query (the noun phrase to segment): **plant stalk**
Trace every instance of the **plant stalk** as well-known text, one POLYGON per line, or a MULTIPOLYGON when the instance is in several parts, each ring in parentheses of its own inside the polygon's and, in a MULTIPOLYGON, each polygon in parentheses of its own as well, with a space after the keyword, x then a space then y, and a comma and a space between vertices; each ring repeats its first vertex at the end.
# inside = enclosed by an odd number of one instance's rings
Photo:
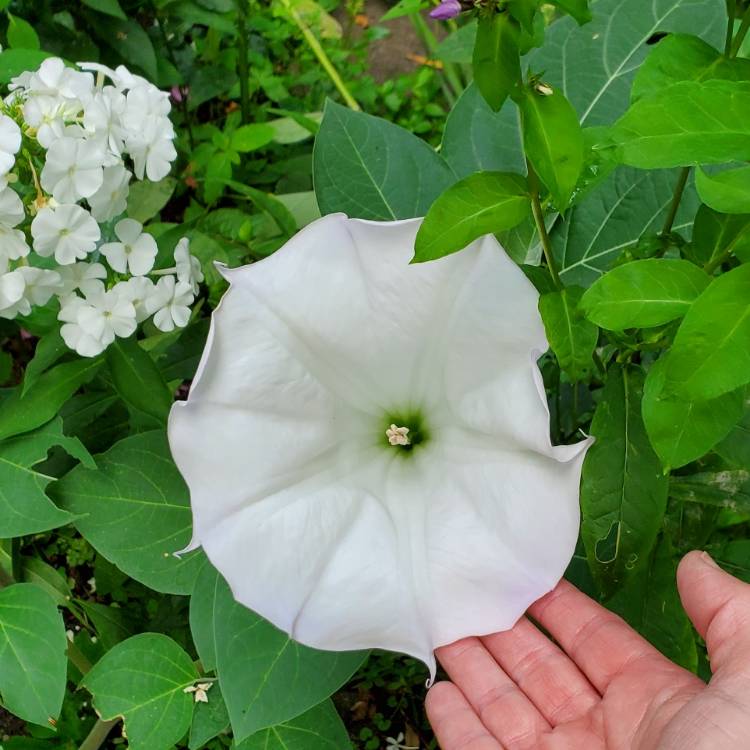
POLYGON ((88 735, 79 747, 79 750, 98 750, 106 740, 110 732, 120 719, 104 720, 99 718, 88 735))
POLYGON ((22 539, 19 537, 15 537, 11 539, 11 577, 16 582, 22 582, 24 577, 23 574, 23 563, 21 557, 21 547, 22 539))
POLYGON ((70 661, 78 670, 84 676, 93 666, 91 662, 85 654, 83 654, 73 641, 68 640, 67 649, 67 656, 70 661))
POLYGON ((550 239, 546 227, 543 210, 540 202, 539 193, 539 184, 537 176, 531 164, 527 158, 528 179, 533 215, 542 248, 549 271, 556 288, 561 291, 563 287, 553 256, 550 239))
POLYGON ((300 30, 308 45, 350 109, 357 111, 362 110, 344 82, 317 38, 288 0, 281 0, 290 17, 300 30))
POLYGON ((246 124, 250 122, 250 105, 249 82, 248 52, 247 35, 247 20, 248 0, 237 0, 238 61, 237 66, 240 85, 240 100, 242 123, 246 124))
POLYGON ((674 192, 673 197, 668 214, 661 232, 662 236, 670 233, 675 220, 688 178, 692 167, 685 167, 681 170, 674 192))
MULTIPOLYGON (((433 32, 425 20, 420 13, 411 13, 409 18, 416 32, 420 38, 428 55, 432 58, 436 58, 438 42, 433 32)), ((462 92, 464 88, 456 68, 454 64, 449 62, 443 62, 443 66, 442 71, 450 87, 450 94, 446 94, 452 107, 457 98, 462 92)))
POLYGON ((730 51, 728 56, 734 59, 737 55, 747 34, 750 29, 750 6, 744 11, 740 27, 737 32, 732 41, 730 51))
POLYGON ((725 39, 724 54, 725 57, 729 57, 731 53, 734 28, 734 24, 736 8, 736 4, 735 0, 726 0, 727 12, 728 19, 727 20, 727 26, 725 39))

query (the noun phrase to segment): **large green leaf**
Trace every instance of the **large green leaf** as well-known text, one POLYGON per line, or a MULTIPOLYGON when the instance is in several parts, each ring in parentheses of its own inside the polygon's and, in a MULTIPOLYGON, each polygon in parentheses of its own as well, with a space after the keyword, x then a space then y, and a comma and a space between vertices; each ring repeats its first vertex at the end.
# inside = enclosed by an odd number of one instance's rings
POLYGON ((124 572, 153 589, 166 593, 187 594, 192 591, 196 575, 205 558, 195 553, 178 558, 172 554, 184 548, 190 540, 191 520, 188 490, 171 458, 165 432, 152 431, 125 438, 97 458, 98 470, 78 466, 54 485, 53 496, 65 510, 80 516, 75 522, 76 527, 98 552, 124 572))
POLYGON ((702 472, 695 474, 671 477, 670 486, 670 497, 685 503, 697 503, 721 508, 740 513, 750 513, 750 475, 746 469, 726 470, 712 472, 702 472))
POLYGON ((750 584, 750 540, 742 539, 743 540, 729 541, 709 545, 708 550, 713 557, 724 568, 733 575, 750 584))
POLYGON ((668 482, 658 457, 650 446, 641 415, 643 376, 641 370, 617 365, 609 370, 606 385, 592 422, 591 434, 597 439, 589 450, 583 465, 581 494, 582 520, 581 532, 590 566, 605 595, 618 589, 626 580, 648 564, 649 556, 661 527, 666 506, 668 482))
POLYGON ((556 208, 561 211, 567 207, 583 167, 584 153, 584 140, 577 114, 561 90, 555 90, 551 93, 541 93, 535 88, 527 90, 518 103, 521 115, 524 150, 539 177, 549 191, 556 208))
POLYGON ((197 702, 190 729, 189 750, 201 750, 207 742, 230 728, 230 721, 227 709, 218 682, 215 682, 207 693, 208 702, 197 702))
POLYGON ((152 182, 148 180, 137 181, 129 186, 127 201, 127 216, 144 224, 156 216, 169 201, 177 186, 177 180, 172 177, 167 177, 157 182, 152 182))
POLYGON ((5 708, 26 721, 49 727, 59 715, 65 691, 67 663, 65 625, 54 601, 44 590, 31 583, 19 583, 0 590, 0 697, 5 708))
POLYGON ((381 220, 405 219, 425 215, 431 204, 456 178, 448 164, 427 144, 409 132, 385 120, 350 110, 328 100, 314 148, 313 169, 316 195, 322 215, 340 211, 352 217, 381 220))
POLYGON ((227 706, 236 740, 241 741, 259 730, 287 721, 319 703, 342 685, 361 664, 365 656, 364 652, 328 652, 311 649, 297 643, 265 620, 235 601, 227 584, 212 566, 206 564, 198 579, 191 599, 190 620, 193 637, 204 667, 217 670, 222 693, 227 706))
POLYGON ((727 463, 739 468, 745 468, 750 467, 750 401, 746 401, 744 414, 742 418, 732 429, 729 433, 714 449, 727 463))
POLYGON ((155 633, 142 633, 120 643, 107 652, 84 677, 82 684, 92 693, 94 706, 104 721, 123 716, 130 750, 170 750, 183 736, 189 728, 193 712, 194 695, 185 692, 185 688, 193 685, 199 676, 189 655, 169 637, 155 633))
POLYGON ((732 82, 713 80, 679 82, 635 102, 613 127, 609 135, 619 147, 621 160, 628 165, 648 169, 716 163, 750 159, 750 82, 732 82))
POLYGON ((608 330, 621 331, 627 328, 659 326, 684 315, 694 301, 710 283, 710 277, 698 267, 688 261, 677 259, 653 258, 633 262, 617 267, 598 279, 586 292, 581 301, 581 306, 589 320, 608 330))
POLYGON ((663 393, 667 364, 670 356, 668 352, 652 366, 646 379, 642 407, 643 419, 652 445, 667 469, 678 468, 704 455, 718 442, 724 438, 741 417, 743 412, 744 388, 705 401, 686 401, 663 393))
POLYGON ((102 363, 101 357, 93 359, 81 359, 58 365, 39 376, 33 386, 22 396, 20 387, 3 401, 0 411, 0 439, 28 432, 50 421, 57 413, 62 406, 78 389, 81 385, 91 380, 96 374, 102 363))
POLYGON ((259 731, 235 746, 235 750, 349 750, 352 746, 347 732, 331 700, 326 701, 287 722, 259 731))
POLYGON ((580 287, 569 287, 561 291, 557 291, 541 295, 539 299, 539 309, 550 346, 557 358, 561 369, 565 371, 573 381, 585 380, 590 376, 593 365, 592 355, 598 339, 598 328, 584 317, 580 308, 580 302, 583 291, 580 287))
POLYGON ((59 328, 55 328, 38 339, 33 357, 25 367, 20 396, 24 396, 32 385, 36 382, 43 372, 70 351, 60 335, 59 328))
MULTIPOLYGON (((664 170, 649 172, 621 166, 581 203, 572 207, 566 214, 564 223, 559 224, 552 234, 553 251, 561 268, 560 276, 566 284, 589 285, 608 269, 619 255, 642 236, 660 231, 671 202, 677 177, 676 172, 664 170)), ((673 228, 674 232, 691 228, 698 202, 694 190, 690 184, 685 192, 673 228)))
POLYGON ((65 436, 62 430, 62 421, 59 417, 35 431, 0 442, 0 538, 10 538, 43 531, 67 524, 74 518, 71 514, 60 509, 45 495, 45 488, 53 479, 35 470, 34 466, 47 458, 48 450, 54 446, 61 446, 72 456, 81 460, 89 467, 94 467, 93 461, 78 439, 65 436))
POLYGON ((117 0, 81 0, 83 4, 88 6, 100 12, 122 20, 128 19, 117 0))
POLYGON ((690 258, 699 264, 704 265, 715 261, 727 252, 733 253, 744 261, 750 260, 750 214, 735 215, 719 213, 702 204, 697 213, 693 226, 692 242, 687 249, 690 258))
POLYGON ((696 173, 696 186, 702 201, 716 211, 731 214, 745 214, 750 213, 750 167, 747 166, 728 170, 715 174, 709 175, 699 168, 696 173))
POLYGON ((727 59, 714 47, 696 36, 684 34, 671 34, 659 41, 639 69, 632 86, 631 95, 632 100, 655 94, 674 83, 687 80, 700 81, 717 79, 728 80, 750 80, 750 61, 743 59, 727 59))
POLYGON ((656 546, 643 570, 607 602, 608 607, 622 616, 638 633, 646 638, 671 660, 691 671, 695 671, 697 664, 697 650, 692 626, 682 606, 676 585, 676 566, 674 552, 666 538, 662 538, 656 546))
POLYGON ((509 96, 515 97, 518 93, 521 82, 520 56, 518 42, 519 28, 509 13, 495 13, 479 18, 475 47, 473 53, 472 66, 475 83, 484 99, 493 111, 498 111, 509 96))
POLYGON ((419 262, 435 259, 464 248, 478 237, 513 227, 529 216, 531 206, 525 179, 519 175, 499 172, 481 172, 465 178, 446 190, 432 205, 417 234, 414 260, 419 262))
POLYGON ((676 395, 686 400, 707 400, 733 390, 750 382, 750 274, 750 264, 738 267, 716 278, 694 303, 686 315, 676 335, 666 368, 665 393, 676 395))

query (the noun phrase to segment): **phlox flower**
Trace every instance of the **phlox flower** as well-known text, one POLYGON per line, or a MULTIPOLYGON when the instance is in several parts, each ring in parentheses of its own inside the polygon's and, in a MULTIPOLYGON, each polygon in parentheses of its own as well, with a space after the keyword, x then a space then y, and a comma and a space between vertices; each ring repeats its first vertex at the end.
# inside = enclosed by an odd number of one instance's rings
POLYGON ((59 294, 64 297, 71 295, 74 291, 79 290, 85 295, 91 295, 103 288, 102 280, 106 279, 107 275, 106 267, 99 263, 77 262, 69 265, 61 266, 56 269, 61 278, 61 288, 59 294))
POLYGON ((154 315, 154 325, 163 332, 173 331, 175 327, 185 327, 189 321, 190 315, 190 306, 195 298, 188 283, 176 281, 175 276, 164 276, 158 280, 154 294, 146 301, 146 306, 150 314, 154 315))
POLYGON ((132 303, 117 290, 113 289, 108 291, 99 291, 86 296, 87 305, 79 309, 77 313, 77 323, 85 333, 100 341, 106 348, 116 337, 127 337, 134 333, 137 326, 135 309, 132 303))
POLYGON ((104 148, 99 141, 84 138, 62 137, 55 141, 48 149, 45 162, 40 178, 42 187, 60 203, 73 203, 83 198, 87 198, 93 195, 101 188, 103 181, 104 148))
POLYGON ((198 294, 199 288, 199 284, 204 280, 204 276, 201 267, 200 261, 196 257, 191 255, 189 251, 189 238, 182 238, 177 244, 174 251, 177 278, 179 282, 183 282, 189 285, 194 295, 198 294))
POLYGON ((58 294, 62 289, 62 278, 57 271, 28 266, 22 266, 17 269, 22 275, 25 283, 24 297, 29 304, 27 310, 22 314, 29 314, 32 305, 46 305, 53 295, 58 294))
POLYGON ((14 270, 0 274, 0 318, 11 319, 15 317, 18 313, 20 308, 25 307, 24 293, 25 287, 25 281, 23 275, 18 270, 14 270))
POLYGON ((168 175, 171 168, 171 163, 176 157, 176 151, 173 142, 174 132, 170 121, 166 118, 158 118, 152 117, 140 123, 139 128, 129 130, 126 140, 126 147, 128 152, 133 160, 134 172, 137 178, 141 181, 145 176, 152 181, 159 181, 168 175))
POLYGON ((54 254, 56 261, 63 266, 84 258, 95 248, 100 236, 100 227, 89 213, 78 205, 64 204, 53 208, 48 206, 41 209, 32 222, 31 227, 34 249, 39 255, 47 257, 54 254))
POLYGON ((132 174, 121 165, 121 164, 105 167, 103 171, 103 181, 101 187, 93 195, 88 198, 88 202, 91 208, 91 213, 98 222, 108 221, 122 213, 126 210, 129 191, 129 182, 132 174))
POLYGON ((105 141, 109 154, 120 158, 124 144, 124 128, 122 121, 126 103, 125 96, 114 87, 108 86, 101 90, 97 90, 85 107, 83 121, 84 128, 90 133, 105 141))
POLYGON ((5 175, 12 169, 15 163, 15 156, 20 148, 22 139, 21 131, 17 123, 11 118, 4 114, 0 114, 0 175, 5 175))
POLYGON ((25 235, 21 230, 13 229, 26 217, 22 201, 16 192, 12 188, 4 187, 0 189, 0 258, 7 260, 16 260, 29 254, 29 249, 25 235))
POLYGON ((132 275, 141 276, 149 272, 153 267, 158 250, 156 241, 150 234, 143 232, 143 227, 141 223, 133 219, 126 218, 119 221, 115 226, 114 230, 119 242, 106 243, 100 247, 100 251, 107 260, 112 269, 120 273, 125 273, 129 271, 132 275))
POLYGON ((324 649, 386 648, 419 657, 435 673, 434 649, 457 639, 510 628, 533 601, 557 585, 574 551, 579 525, 578 493, 582 460, 589 441, 555 447, 550 443, 549 412, 536 359, 548 348, 535 289, 491 235, 476 241, 462 251, 431 263, 409 265, 420 220, 378 223, 330 215, 308 226, 272 256, 250 266, 224 271, 231 286, 213 315, 209 337, 187 401, 174 405, 168 423, 172 453, 190 489, 194 548, 200 545, 231 587, 236 599, 306 645, 324 649))
POLYGON ((76 295, 70 295, 69 297, 61 299, 61 307, 57 318, 63 322, 60 333, 66 345, 80 355, 87 357, 95 357, 107 348, 103 341, 85 332, 78 322, 78 314, 93 307, 86 300, 76 295))
POLYGON ((148 278, 144 276, 133 276, 127 280, 118 282, 113 288, 122 298, 126 299, 134 306, 136 317, 138 323, 142 322, 151 315, 150 306, 150 302, 154 295, 158 294, 156 285, 148 278))

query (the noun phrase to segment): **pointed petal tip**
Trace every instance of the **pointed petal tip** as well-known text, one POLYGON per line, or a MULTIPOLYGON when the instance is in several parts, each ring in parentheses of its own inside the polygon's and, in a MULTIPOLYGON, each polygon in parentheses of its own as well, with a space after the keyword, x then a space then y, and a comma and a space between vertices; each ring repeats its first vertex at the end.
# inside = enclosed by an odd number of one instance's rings
POLYGON ((198 549, 201 547, 201 543, 194 535, 191 540, 189 544, 184 548, 178 551, 173 552, 172 554, 175 558, 180 559, 185 555, 198 549))

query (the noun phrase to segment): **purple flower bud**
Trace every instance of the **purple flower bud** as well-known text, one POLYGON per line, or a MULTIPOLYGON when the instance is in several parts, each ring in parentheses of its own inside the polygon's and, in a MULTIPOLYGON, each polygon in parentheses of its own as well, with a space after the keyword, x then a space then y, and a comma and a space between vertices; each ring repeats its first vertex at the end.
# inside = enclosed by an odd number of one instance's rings
POLYGON ((455 17, 461 13, 462 9, 461 3, 457 0, 441 0, 440 4, 429 13, 430 17, 440 20, 447 20, 455 17))

